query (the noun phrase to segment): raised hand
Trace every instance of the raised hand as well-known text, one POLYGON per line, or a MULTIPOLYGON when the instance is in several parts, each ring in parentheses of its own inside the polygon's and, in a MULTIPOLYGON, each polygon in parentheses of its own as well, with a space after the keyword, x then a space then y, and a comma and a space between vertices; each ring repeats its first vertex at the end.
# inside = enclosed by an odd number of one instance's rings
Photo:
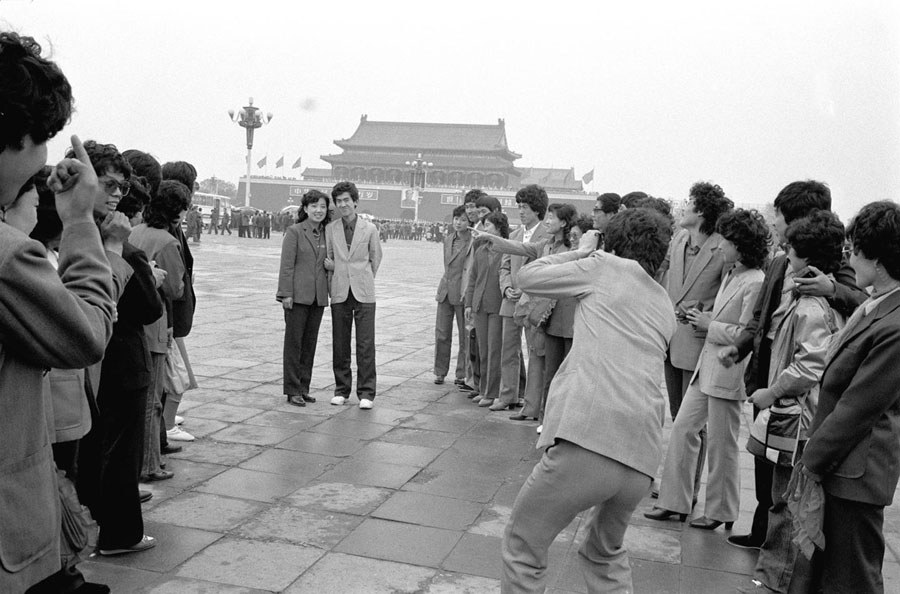
POLYGON ((74 134, 71 138, 75 158, 65 158, 54 167, 48 180, 48 186, 55 192, 57 211, 64 226, 79 222, 93 222, 93 210, 97 194, 103 191, 99 186, 96 175, 81 140, 74 134))

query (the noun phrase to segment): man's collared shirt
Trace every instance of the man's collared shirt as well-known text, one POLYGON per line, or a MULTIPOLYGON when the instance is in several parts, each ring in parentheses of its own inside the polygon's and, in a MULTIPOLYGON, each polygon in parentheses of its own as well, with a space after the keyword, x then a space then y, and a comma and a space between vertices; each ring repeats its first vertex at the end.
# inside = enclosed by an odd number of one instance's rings
POLYGON ((346 219, 342 218, 342 222, 346 241, 348 249, 350 248, 355 230, 356 224, 359 217, 354 217, 352 221, 348 223, 346 219))

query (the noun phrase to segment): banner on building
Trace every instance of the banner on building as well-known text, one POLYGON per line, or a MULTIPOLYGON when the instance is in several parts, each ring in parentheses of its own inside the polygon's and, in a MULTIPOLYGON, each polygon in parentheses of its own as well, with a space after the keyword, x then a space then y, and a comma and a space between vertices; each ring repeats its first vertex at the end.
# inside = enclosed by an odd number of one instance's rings
POLYGON ((456 206, 461 204, 462 200, 462 194, 441 194, 441 205, 452 205, 456 206))
POLYGON ((378 199, 378 190, 358 190, 360 200, 377 201, 378 199))
POLYGON ((406 209, 416 209, 416 204, 419 198, 419 191, 416 189, 404 189, 402 194, 401 199, 400 207, 406 209))

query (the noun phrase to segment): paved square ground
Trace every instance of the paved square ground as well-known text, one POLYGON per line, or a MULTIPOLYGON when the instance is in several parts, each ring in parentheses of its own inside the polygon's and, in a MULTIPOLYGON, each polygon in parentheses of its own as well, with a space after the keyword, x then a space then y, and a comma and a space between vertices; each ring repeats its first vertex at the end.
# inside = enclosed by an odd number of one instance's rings
MULTIPOLYGON (((515 496, 537 459, 535 424, 510 421, 507 414, 476 407, 451 385, 435 386, 432 381, 435 291, 442 272, 442 248, 436 243, 392 240, 384 244, 384 259, 376 281, 378 393, 373 411, 358 410, 355 397, 344 407, 331 406, 331 320, 327 309, 322 323, 312 383, 316 403, 300 409, 286 404, 282 395, 281 366, 284 321, 280 305, 275 300, 281 240, 279 233, 268 240, 242 239, 232 236, 203 235, 201 243, 193 244, 198 305, 193 331, 186 341, 200 387, 185 394, 181 409, 185 429, 199 438, 167 461, 177 478, 145 486, 155 497, 144 506, 146 531, 160 540, 154 551, 112 558, 96 557, 81 565, 89 579, 110 584, 114 593, 247 593, 262 592, 366 594, 395 593, 477 594, 499 592, 499 545, 515 496)), ((748 583, 756 555, 727 545, 723 531, 704 532, 673 522, 652 522, 641 516, 653 503, 648 497, 634 515, 627 539, 637 593, 725 593, 748 583)), ((583 536, 580 517, 558 537, 551 550, 548 593, 585 593, 576 550, 583 536)), ((900 592, 900 500, 885 511, 885 592, 900 592)), ((747 533, 754 505, 752 459, 745 451, 742 455, 742 513, 734 532, 747 533)), ((695 516, 703 513, 703 492, 695 516)), ((748 410, 741 430, 745 441, 748 410)))

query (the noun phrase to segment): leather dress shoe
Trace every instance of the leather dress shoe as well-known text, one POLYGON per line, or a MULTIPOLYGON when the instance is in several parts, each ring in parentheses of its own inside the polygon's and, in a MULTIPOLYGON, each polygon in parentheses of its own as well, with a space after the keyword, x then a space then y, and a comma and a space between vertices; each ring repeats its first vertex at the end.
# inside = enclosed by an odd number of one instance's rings
POLYGON ((688 514, 671 511, 663 508, 655 507, 654 509, 643 514, 646 518, 659 521, 664 521, 677 518, 679 522, 684 522, 687 518, 688 514))
POLYGON ((170 479, 174 476, 174 472, 165 470, 160 470, 141 477, 141 482, 149 482, 160 481, 170 479))
POLYGON ((444 376, 436 376, 434 379, 434 384, 439 385, 445 384, 444 383, 444 376))
POLYGON ((305 407, 306 403, 305 399, 300 395, 287 395, 287 402, 292 405, 300 407, 305 407))
POLYGON ((690 527, 706 530, 714 530, 724 524, 726 530, 731 530, 734 522, 724 522, 710 519, 704 516, 702 516, 693 520, 689 523, 690 527))
POLYGON ((315 403, 317 398, 313 397, 312 397, 307 394, 303 394, 302 397, 303 400, 308 403, 315 403))
POLYGON ((141 503, 147 502, 153 498, 153 493, 149 491, 144 490, 140 490, 139 492, 140 500, 141 503))
POLYGON ((165 455, 177 453, 181 452, 184 448, 182 446, 178 445, 167 444, 161 448, 161 454, 165 455))
POLYGON ((537 421, 537 417, 533 417, 524 415, 520 413, 520 414, 511 415, 509 420, 520 421, 527 421, 525 420, 537 421))
POLYGON ((501 411, 511 409, 513 408, 513 405, 508 404, 498 400, 498 401, 490 405, 489 410, 494 411, 501 411))
POLYGON ((82 585, 73 590, 71 590, 72 594, 109 594, 111 591, 107 585, 98 583, 88 582, 84 582, 82 585))
POLYGON ((727 542, 735 547, 749 549, 760 549, 764 541, 755 537, 751 534, 747 534, 743 535, 732 535, 727 538, 727 542))

